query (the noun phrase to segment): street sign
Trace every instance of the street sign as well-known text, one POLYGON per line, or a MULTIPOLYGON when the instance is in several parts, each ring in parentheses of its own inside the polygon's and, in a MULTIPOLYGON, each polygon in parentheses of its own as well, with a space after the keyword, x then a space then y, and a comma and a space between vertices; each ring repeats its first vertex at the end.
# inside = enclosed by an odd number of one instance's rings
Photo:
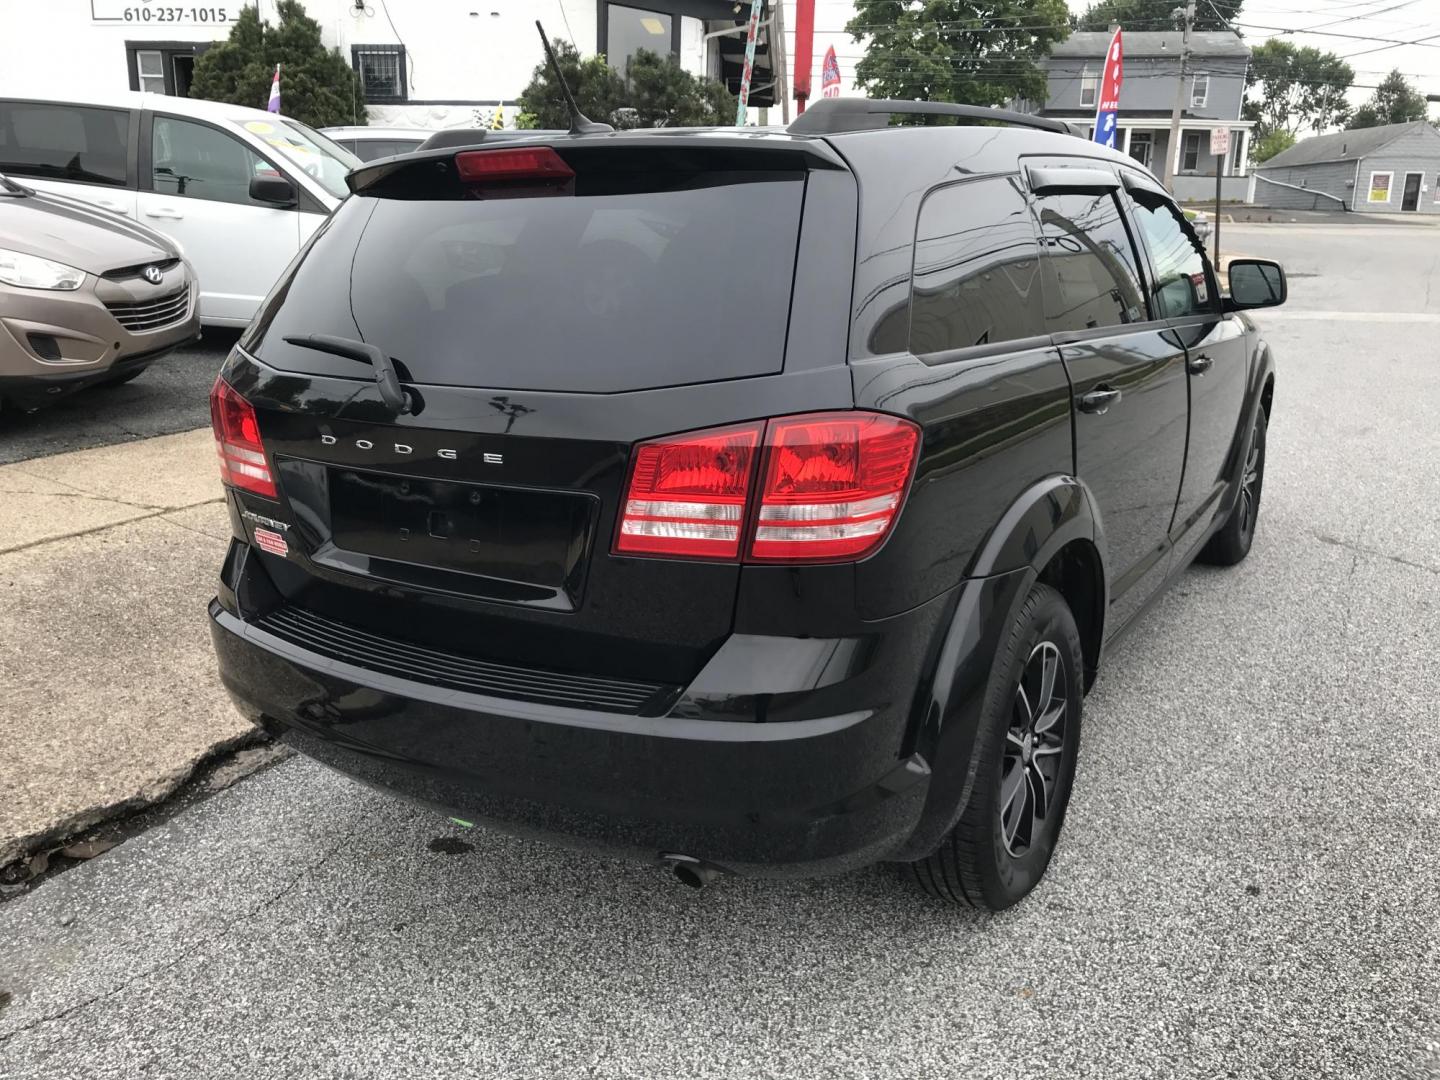
POLYGON ((1224 156, 1230 151, 1230 129, 1211 129, 1210 134, 1210 154, 1216 156, 1224 156))

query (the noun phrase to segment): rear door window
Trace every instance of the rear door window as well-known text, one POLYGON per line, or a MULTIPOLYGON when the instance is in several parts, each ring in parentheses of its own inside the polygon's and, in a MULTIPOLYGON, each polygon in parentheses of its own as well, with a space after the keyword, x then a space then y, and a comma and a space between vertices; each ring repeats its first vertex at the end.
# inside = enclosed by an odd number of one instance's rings
POLYGON ((69 105, 9 101, 0 103, 0 171, 14 175, 123 187, 127 185, 130 113, 126 110, 84 107, 69 105))
POLYGON ((1175 318, 1218 312, 1218 292, 1202 245, 1177 208, 1163 195, 1143 189, 1132 189, 1129 193, 1135 207, 1134 217, 1149 253, 1154 279, 1151 291, 1157 318, 1175 318))
POLYGON ((941 188, 928 195, 918 217, 909 332, 910 351, 923 355, 1046 335, 1039 271, 1039 250, 1031 216, 1024 195, 1014 178, 991 178, 941 188))
POLYGON ((286 344, 283 337, 322 332, 368 341, 387 349, 417 383, 493 388, 609 392, 711 381, 778 372, 783 362, 804 186, 803 173, 731 177, 706 171, 687 180, 670 178, 664 191, 617 190, 608 194, 436 200, 355 196, 344 203, 290 280, 268 301, 256 325, 257 350, 266 362, 291 370, 362 378, 352 363, 286 344))
POLYGON ((1047 322, 1051 333, 1072 332, 1145 321, 1149 318, 1141 286, 1136 256, 1115 192, 1047 195, 1036 199, 1042 239, 1047 322))

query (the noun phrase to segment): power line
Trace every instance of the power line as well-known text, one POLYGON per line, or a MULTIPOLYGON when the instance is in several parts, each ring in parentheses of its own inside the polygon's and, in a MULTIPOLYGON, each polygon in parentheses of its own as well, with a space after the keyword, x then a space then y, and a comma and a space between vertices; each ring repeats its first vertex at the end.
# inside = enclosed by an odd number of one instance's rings
POLYGON ((1417 45, 1429 48, 1440 48, 1440 43, 1432 43, 1432 38, 1440 38, 1440 33, 1429 37, 1410 41, 1367 35, 1348 34, 1331 31, 1311 31, 1306 29, 1277 27, 1238 22, 1233 25, 1249 29, 1269 31, 1282 35, 1291 35, 1313 33, 1318 36, 1332 37, 1367 42, 1382 42, 1392 45, 1417 45))
MULTIPOLYGON (((1385 45, 1374 48, 1361 50, 1343 55, 1342 58, 1348 58, 1356 56, 1364 55, 1397 47, 1396 45, 1385 45)), ((1429 37, 1405 44, 1421 45, 1433 40, 1435 38, 1440 38, 1440 33, 1429 37)), ((1427 45, 1427 47, 1440 47, 1436 45, 1427 45)))
POLYGON ((1298 33, 1310 32, 1318 28, 1339 25, 1348 22, 1370 18, 1407 7, 1419 2, 1419 0, 1402 0, 1402 2, 1374 11, 1364 12, 1360 14, 1347 16, 1343 18, 1329 22, 1323 23, 1297 31, 1298 33))

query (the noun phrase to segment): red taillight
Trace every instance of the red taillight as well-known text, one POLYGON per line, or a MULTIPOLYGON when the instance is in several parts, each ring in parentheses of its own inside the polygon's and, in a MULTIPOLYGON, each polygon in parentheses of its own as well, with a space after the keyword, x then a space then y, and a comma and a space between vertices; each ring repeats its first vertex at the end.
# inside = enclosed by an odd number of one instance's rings
POLYGON ((455 164, 460 179, 465 182, 555 181, 563 182, 574 178, 574 172, 558 153, 549 146, 465 151, 456 155, 455 164))
POLYGON ((614 551, 620 554, 647 554, 736 560, 746 539, 745 560, 761 562, 841 561, 866 556, 883 542, 900 510, 919 446, 919 430, 912 422, 887 415, 855 411, 804 415, 687 434, 637 445, 614 551), (755 457, 764 444, 758 491, 752 495, 755 457))
POLYGON ((908 484, 918 445, 918 428, 911 422, 888 415, 857 412, 837 412, 771 420, 767 428, 765 464, 754 533, 746 557, 759 561, 816 561, 858 558, 879 546, 893 524, 908 484))
POLYGON ((762 424, 755 423, 679 436, 640 444, 635 450, 615 548, 618 553, 687 556, 734 559, 738 556, 756 448, 760 440, 762 424))
POLYGON ((258 419, 252 406, 222 378, 217 378, 210 396, 211 415, 222 479, 225 483, 270 498, 277 498, 277 492, 264 448, 260 438, 258 419))

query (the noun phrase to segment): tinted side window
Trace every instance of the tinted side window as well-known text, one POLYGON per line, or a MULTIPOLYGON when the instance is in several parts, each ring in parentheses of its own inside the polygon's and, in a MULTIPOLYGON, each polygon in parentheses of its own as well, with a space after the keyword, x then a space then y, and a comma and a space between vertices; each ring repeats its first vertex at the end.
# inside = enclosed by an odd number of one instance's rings
POLYGON ((1114 193, 1096 194, 1063 194, 1044 196, 1037 201, 1042 237, 1047 322, 1051 332, 1075 331, 1142 321, 1148 318, 1136 266, 1136 257, 1114 193))
POLYGON ((910 351, 920 355, 1046 334, 1039 276, 1039 250, 1025 196, 1012 178, 993 178, 938 189, 925 199, 918 220, 911 302, 910 351))
POLYGON ((1217 311, 1217 297, 1203 249, 1177 209, 1162 195, 1142 190, 1132 190, 1131 195, 1136 207, 1135 217, 1149 252, 1155 278, 1152 287, 1156 316, 1170 318, 1217 311))
POLYGON ((272 166, 236 138, 208 126, 157 115, 154 119, 152 145, 153 188, 159 193, 251 205, 248 192, 250 179, 259 174, 276 175, 272 166))
POLYGON ((17 175, 119 186, 126 186, 129 119, 129 112, 122 110, 17 102, 0 102, 0 171, 17 175))

